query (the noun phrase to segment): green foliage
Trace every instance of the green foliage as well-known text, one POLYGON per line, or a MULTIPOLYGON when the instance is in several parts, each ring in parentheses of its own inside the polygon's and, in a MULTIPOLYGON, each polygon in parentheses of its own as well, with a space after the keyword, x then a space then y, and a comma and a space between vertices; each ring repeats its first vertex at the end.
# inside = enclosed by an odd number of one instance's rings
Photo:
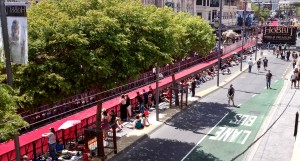
POLYGON ((271 11, 269 9, 265 8, 264 9, 261 5, 260 8, 260 12, 258 12, 259 10, 259 6, 253 3, 251 5, 251 9, 254 10, 254 16, 257 17, 259 16, 259 20, 263 22, 263 21, 267 20, 271 13, 271 11))
POLYGON ((28 12, 29 59, 28 65, 24 66, 17 66, 15 72, 15 83, 28 106, 29 105, 35 106, 48 103, 92 88, 105 89, 115 86, 115 82, 125 82, 129 77, 133 77, 145 70, 151 68, 154 64, 163 65, 169 63, 175 58, 181 58, 191 50, 197 51, 203 55, 207 54, 213 47, 215 38, 213 32, 208 23, 198 17, 194 17, 185 13, 175 13, 169 8, 158 8, 154 6, 144 6, 139 1, 125 0, 114 0, 104 1, 92 0, 88 1, 84 0, 64 0, 60 1, 44 0, 36 4, 33 4, 28 12))
POLYGON ((3 84, 0 84, 0 133, 0 139, 3 140, 7 140, 11 138, 11 136, 18 134, 17 128, 23 127, 28 125, 28 123, 24 121, 20 115, 16 114, 17 108, 19 107, 17 103, 20 102, 20 97, 15 96, 13 89, 7 85, 3 84))

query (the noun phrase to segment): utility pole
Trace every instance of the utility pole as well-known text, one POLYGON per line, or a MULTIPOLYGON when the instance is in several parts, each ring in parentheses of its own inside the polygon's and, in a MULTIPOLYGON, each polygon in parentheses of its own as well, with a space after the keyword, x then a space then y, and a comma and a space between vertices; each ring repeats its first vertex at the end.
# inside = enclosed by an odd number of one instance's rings
MULTIPOLYGON (((6 9, 5 4, 5 0, 0 0, 0 8, 2 33, 4 50, 5 56, 7 79, 8 84, 12 87, 13 87, 13 79, 11 63, 10 56, 9 40, 7 24, 6 9)), ((16 155, 16 159, 17 161, 21 161, 20 148, 19 140, 19 136, 15 134, 14 139, 15 151, 16 155)))
POLYGON ((155 72, 156 76, 156 99, 155 103, 157 105, 155 106, 156 112, 156 121, 159 121, 159 68, 157 64, 156 66, 156 70, 155 68, 156 74, 155 72))
POLYGON ((242 34, 242 49, 241 58, 240 67, 240 71, 242 71, 242 65, 243 59, 244 49, 244 45, 245 41, 244 43, 245 39, 245 22, 246 12, 247 0, 244 0, 244 4, 243 19, 242 34))
POLYGON ((259 29, 260 15, 260 3, 258 0, 258 6, 259 4, 258 9, 258 24, 256 26, 256 47, 255 58, 255 62, 257 59, 258 45, 258 35, 259 31, 258 33, 259 29))
POLYGON ((222 32, 222 27, 221 29, 222 25, 222 1, 224 0, 220 0, 220 7, 219 20, 218 35, 219 33, 218 37, 219 35, 218 48, 218 64, 217 79, 217 86, 219 86, 219 79, 220 75, 219 73, 221 66, 220 68, 221 60, 221 55, 222 53, 221 48, 222 42, 221 44, 222 32))

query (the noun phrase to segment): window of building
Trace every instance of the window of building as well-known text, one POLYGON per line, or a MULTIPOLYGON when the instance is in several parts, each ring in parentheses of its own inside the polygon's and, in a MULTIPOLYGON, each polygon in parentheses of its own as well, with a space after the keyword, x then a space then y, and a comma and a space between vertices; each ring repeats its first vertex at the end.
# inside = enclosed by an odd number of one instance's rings
POLYGON ((223 4, 228 6, 229 4, 229 0, 225 0, 224 2, 225 3, 223 4))
POLYGON ((199 15, 202 19, 202 12, 198 12, 197 15, 198 17, 199 15))
POLYGON ((217 10, 213 10, 212 13, 212 19, 213 21, 216 17, 217 19, 217 10))
POLYGON ((203 0, 203 6, 206 6, 206 0, 203 0))
POLYGON ((197 0, 196 3, 196 5, 202 5, 202 0, 197 0))
MULTIPOLYGON (((210 2, 211 1, 207 0, 207 6, 209 6, 210 2)), ((206 0, 204 0, 204 1, 205 1, 206 0)))
POLYGON ((211 19, 211 11, 209 11, 208 18, 209 22, 211 19))

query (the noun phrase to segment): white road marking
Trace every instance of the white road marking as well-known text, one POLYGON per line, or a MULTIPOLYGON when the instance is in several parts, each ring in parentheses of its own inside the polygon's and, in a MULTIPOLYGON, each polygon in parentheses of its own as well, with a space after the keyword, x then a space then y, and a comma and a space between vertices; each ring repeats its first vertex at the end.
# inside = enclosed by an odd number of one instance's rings
POLYGON ((239 104, 238 107, 239 107, 243 104, 239 104))
POLYGON ((266 89, 266 87, 263 88, 266 89))
POLYGON ((229 114, 229 113, 230 112, 226 113, 225 117, 224 115, 223 117, 213 128, 209 130, 207 134, 194 146, 183 158, 182 160, 181 158, 181 161, 185 160, 196 147, 208 136, 206 135, 209 135, 220 122, 229 114))
POLYGON ((258 94, 253 94, 252 97, 254 97, 258 94))
POLYGON ((279 80, 275 80, 274 83, 275 83, 279 80))

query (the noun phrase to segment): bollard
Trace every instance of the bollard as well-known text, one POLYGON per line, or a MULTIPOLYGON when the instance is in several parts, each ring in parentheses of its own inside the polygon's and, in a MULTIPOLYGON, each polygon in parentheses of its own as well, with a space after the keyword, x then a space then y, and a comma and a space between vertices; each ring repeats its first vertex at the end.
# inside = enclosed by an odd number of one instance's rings
POLYGON ((296 113, 295 124, 294 133, 294 137, 298 136, 297 135, 298 127, 299 113, 298 112, 296 113))

